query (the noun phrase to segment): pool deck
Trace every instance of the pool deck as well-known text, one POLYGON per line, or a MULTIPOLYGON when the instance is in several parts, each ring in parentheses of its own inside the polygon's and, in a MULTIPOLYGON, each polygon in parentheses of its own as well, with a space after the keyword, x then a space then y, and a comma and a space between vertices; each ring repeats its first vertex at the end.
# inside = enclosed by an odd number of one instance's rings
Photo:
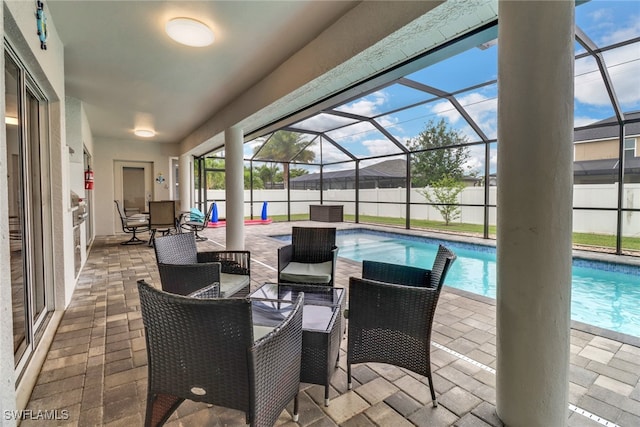
MULTIPOLYGON (((136 281, 143 278, 159 286, 154 250, 146 245, 122 246, 124 235, 96 238, 69 307, 63 317, 26 410, 68 410, 69 419, 56 425, 83 426, 138 426, 144 423, 147 372, 146 354, 136 281)), ((302 384, 299 424, 294 423, 287 411, 283 412, 277 426, 328 426, 502 426, 495 413, 496 317, 495 304, 492 300, 444 287, 435 316, 432 352, 434 383, 440 407, 432 408, 426 379, 403 369, 381 364, 353 365, 354 388, 348 392, 346 385, 346 338, 342 344, 340 365, 332 380, 330 407, 323 407, 323 386, 302 384)), ((569 392, 569 426, 640 426, 640 342, 576 324, 571 333, 571 356, 569 392)), ((277 247, 284 244, 268 236, 290 233, 291 226, 336 226, 340 228, 364 227, 390 231, 394 229, 357 224, 302 222, 250 226, 245 228, 246 248, 251 251, 252 291, 263 283, 276 280, 277 247)), ((166 426, 244 426, 244 415, 237 411, 185 401, 169 421, 166 426)), ((340 258, 337 265, 336 286, 347 286, 349 276, 360 276, 360 263, 340 258)), ((201 233, 211 240, 197 244, 200 250, 219 249, 225 245, 225 228, 210 228, 201 233)), ((39 421, 22 421, 21 426, 44 425, 39 421)), ((411 234, 435 235, 412 230, 411 234)), ((462 238, 468 242, 476 242, 474 238, 462 238)))

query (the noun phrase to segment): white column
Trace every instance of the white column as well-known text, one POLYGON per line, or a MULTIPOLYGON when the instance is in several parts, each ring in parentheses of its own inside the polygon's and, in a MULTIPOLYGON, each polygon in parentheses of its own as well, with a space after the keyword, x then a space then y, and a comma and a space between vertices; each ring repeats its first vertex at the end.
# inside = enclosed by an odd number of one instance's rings
POLYGON ((180 207, 181 211, 189 211, 193 205, 192 201, 193 185, 193 165, 192 156, 183 154, 179 158, 178 172, 179 176, 179 185, 180 207))
POLYGON ((225 171, 226 203, 226 248, 229 250, 244 250, 244 178, 243 155, 243 140, 244 138, 242 129, 233 127, 225 130, 225 171))
POLYGON ((563 426, 567 423, 571 277, 573 120, 574 2, 520 1, 499 1, 498 133, 497 312, 497 414, 507 426, 563 426))

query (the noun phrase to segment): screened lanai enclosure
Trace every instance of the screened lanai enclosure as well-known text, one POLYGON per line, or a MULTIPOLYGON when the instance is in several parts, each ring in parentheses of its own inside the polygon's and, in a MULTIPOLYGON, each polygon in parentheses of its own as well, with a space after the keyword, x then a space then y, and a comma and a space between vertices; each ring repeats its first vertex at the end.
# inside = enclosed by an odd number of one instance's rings
MULTIPOLYGON (((309 220, 309 205, 343 205, 345 221, 426 229, 492 238, 496 237, 496 192, 501 180, 497 173, 497 157, 497 89, 497 23, 491 23, 394 69, 326 99, 305 110, 245 135, 245 215, 249 218, 259 217, 266 201, 269 217, 276 221, 309 220)), ((574 247, 640 256, 640 25, 640 2, 586 2, 576 6, 575 55, 573 237, 574 247)), ((225 216, 224 151, 222 146, 195 162, 196 199, 203 211, 215 201, 220 218, 225 216)))

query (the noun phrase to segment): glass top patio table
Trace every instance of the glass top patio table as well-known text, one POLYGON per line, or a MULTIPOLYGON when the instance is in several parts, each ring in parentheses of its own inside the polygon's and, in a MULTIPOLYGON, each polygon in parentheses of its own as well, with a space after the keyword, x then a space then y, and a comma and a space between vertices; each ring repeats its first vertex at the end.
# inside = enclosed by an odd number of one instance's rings
POLYGON ((266 283, 249 296, 253 303, 253 324, 268 325, 276 326, 291 309, 293 305, 282 301, 294 301, 300 292, 304 292, 303 321, 303 329, 309 331, 319 331, 326 332, 331 329, 334 316, 341 308, 344 289, 332 287, 315 285, 266 283))

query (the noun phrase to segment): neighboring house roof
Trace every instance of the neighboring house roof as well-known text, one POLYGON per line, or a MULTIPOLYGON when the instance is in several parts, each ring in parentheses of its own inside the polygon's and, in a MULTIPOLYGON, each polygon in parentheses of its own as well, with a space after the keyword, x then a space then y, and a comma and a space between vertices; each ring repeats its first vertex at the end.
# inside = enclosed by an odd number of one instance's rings
MULTIPOLYGON (((590 126, 598 126, 592 128, 582 129, 574 131, 574 142, 589 141, 607 139, 618 138, 619 132, 618 122, 616 117, 611 117, 591 124, 590 126)), ((640 121, 632 123, 628 123, 625 127, 626 136, 640 136, 640 121)), ((640 111, 625 113, 625 120, 640 120, 640 111)))
MULTIPOLYGON (((360 169, 359 176, 360 180, 377 180, 406 179, 406 161, 402 159, 391 159, 365 167, 360 169)), ((350 179, 355 180, 355 169, 344 170, 328 172, 323 172, 323 181, 340 180, 350 179)), ((312 173, 299 176, 291 179, 292 183, 300 183, 316 181, 320 179, 320 173, 312 173)), ((478 182, 481 178, 465 176, 462 181, 478 182)))
MULTIPOLYGON (((573 166, 574 176, 599 175, 607 175, 618 174, 619 159, 598 159, 600 160, 575 161, 573 166)), ((640 173, 640 157, 635 157, 633 158, 629 158, 625 160, 625 171, 628 173, 640 173)))
MULTIPOLYGON (((374 179, 387 178, 406 178, 406 161, 401 159, 392 159, 369 166, 360 169, 359 175, 360 179, 365 179, 370 178, 374 179)), ((323 172, 323 180, 355 178, 355 170, 352 169, 337 171, 323 172)), ((291 179, 291 182, 298 182, 315 181, 319 179, 319 173, 313 173, 299 176, 291 179)))

